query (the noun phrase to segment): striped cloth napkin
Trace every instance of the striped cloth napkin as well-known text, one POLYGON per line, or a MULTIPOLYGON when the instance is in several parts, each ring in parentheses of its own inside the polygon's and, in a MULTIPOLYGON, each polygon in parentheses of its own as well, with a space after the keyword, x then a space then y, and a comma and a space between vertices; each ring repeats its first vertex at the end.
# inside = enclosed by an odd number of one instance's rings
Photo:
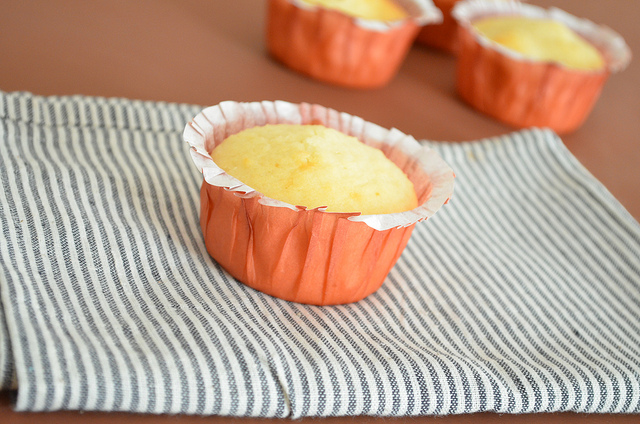
POLYGON ((457 172, 456 191, 451 202, 430 220, 418 224, 407 247, 380 291, 351 306, 318 307, 289 303, 259 293, 230 278, 206 253, 198 221, 200 176, 192 163, 182 133, 185 123, 201 110, 196 106, 83 97, 39 97, 24 93, 0 93, 0 284, 1 288, 0 383, 7 390, 17 376, 17 411, 67 409, 280 417, 359 415, 395 416, 496 411, 502 413, 566 411, 595 412, 640 412, 640 226, 596 179, 579 164, 552 131, 530 130, 470 143, 430 143, 457 172))

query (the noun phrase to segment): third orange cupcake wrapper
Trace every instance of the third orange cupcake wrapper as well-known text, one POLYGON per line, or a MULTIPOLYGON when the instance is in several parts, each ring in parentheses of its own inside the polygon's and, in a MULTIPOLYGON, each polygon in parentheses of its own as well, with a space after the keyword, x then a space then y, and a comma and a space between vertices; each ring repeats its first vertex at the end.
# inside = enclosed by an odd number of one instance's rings
POLYGON ((458 54, 456 70, 456 88, 461 98, 478 110, 516 128, 537 127, 548 127, 560 134, 572 132, 582 125, 594 106, 609 75, 626 67, 632 55, 621 36, 605 26, 599 26, 585 19, 580 19, 558 9, 552 8, 548 10, 528 4, 510 1, 466 0, 457 3, 451 13, 458 23, 458 54), (492 15, 517 15, 533 18, 545 18, 562 22, 596 47, 604 57, 606 65, 602 70, 590 71, 571 69, 556 63, 530 60, 481 36, 471 26, 473 20, 492 15))

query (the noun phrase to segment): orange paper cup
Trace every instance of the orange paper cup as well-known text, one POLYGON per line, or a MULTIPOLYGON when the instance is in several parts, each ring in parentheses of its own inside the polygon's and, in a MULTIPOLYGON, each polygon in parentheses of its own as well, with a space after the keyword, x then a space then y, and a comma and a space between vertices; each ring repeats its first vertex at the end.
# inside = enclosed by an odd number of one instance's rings
POLYGON ((452 196, 454 173, 432 149, 421 145, 414 138, 394 129, 387 130, 356 117, 316 105, 290 103, 277 101, 245 103, 227 102, 205 109, 186 126, 183 137, 191 147, 192 159, 203 175, 200 222, 208 253, 233 277, 254 289, 285 300, 318 305, 344 304, 360 300, 378 289, 402 252, 416 223, 432 216, 452 196), (210 154, 215 147, 230 135, 251 127, 278 123, 297 124, 322 124, 356 137, 366 144, 379 148, 405 172, 414 185, 420 206, 408 212, 377 215, 326 212, 323 208, 307 209, 264 196, 226 173, 213 162, 210 154))
POLYGON ((516 128, 533 127, 548 127, 560 134, 572 132, 583 123, 592 109, 609 75, 625 68, 630 59, 630 51, 623 38, 607 27, 597 25, 585 19, 580 19, 558 9, 544 9, 533 5, 509 1, 465 0, 456 4, 452 13, 459 25, 458 41, 459 45, 456 76, 456 88, 462 99, 478 110, 516 128), (519 15, 532 18, 556 20, 562 22, 597 48, 604 57, 606 64, 602 70, 590 71, 571 69, 557 63, 532 60, 491 41, 473 29, 472 21, 491 15, 519 15))
POLYGON ((433 0, 435 6, 441 10, 443 17, 442 23, 423 26, 420 30, 416 38, 416 42, 451 53, 455 53, 457 49, 457 24, 451 15, 451 11, 458 0, 433 0))
POLYGON ((457 50, 458 24, 451 14, 455 5, 459 0, 433 0, 435 6, 441 10, 443 17, 443 21, 439 24, 427 25, 421 28, 416 38, 416 42, 439 49, 452 54, 456 54, 457 50))
POLYGON ((277 60, 294 70, 323 82, 354 88, 374 88, 386 85, 395 75, 415 38, 420 26, 441 20, 441 13, 433 4, 431 0, 396 0, 408 13, 410 18, 391 22, 367 20, 352 17, 338 11, 312 6, 296 0, 269 0, 267 16, 266 37, 268 51, 277 60))

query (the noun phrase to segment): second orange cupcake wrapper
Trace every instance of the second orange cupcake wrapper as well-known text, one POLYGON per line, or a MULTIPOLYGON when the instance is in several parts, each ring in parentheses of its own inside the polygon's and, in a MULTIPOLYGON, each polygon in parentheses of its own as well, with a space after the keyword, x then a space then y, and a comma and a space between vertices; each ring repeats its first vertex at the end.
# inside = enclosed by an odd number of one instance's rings
MULTIPOLYGON (((367 89, 384 86, 395 76, 420 27, 416 20, 408 19, 386 26, 385 30, 367 28, 357 24, 357 19, 336 11, 322 8, 306 8, 300 7, 290 0, 268 0, 266 37, 268 50, 273 57, 287 66, 301 73, 321 81, 346 87, 367 89)), ((433 6, 432 16, 423 19, 433 21, 441 19, 439 11, 433 6)))

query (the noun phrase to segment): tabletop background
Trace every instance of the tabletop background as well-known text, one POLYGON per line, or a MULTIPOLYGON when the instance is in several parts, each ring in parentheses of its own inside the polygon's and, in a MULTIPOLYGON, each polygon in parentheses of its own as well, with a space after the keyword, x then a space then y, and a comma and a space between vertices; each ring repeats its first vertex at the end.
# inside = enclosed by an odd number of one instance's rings
MULTIPOLYGON (((316 103, 355 115, 385 127, 394 127, 419 139, 459 142, 508 133, 514 130, 480 114, 464 104, 455 94, 454 80, 455 60, 452 56, 418 45, 413 47, 396 77, 388 86, 375 90, 353 90, 326 85, 293 72, 269 58, 264 43, 265 2, 260 0, 185 0, 91 1, 57 0, 49 1, 3 1, 0 16, 0 91, 27 91, 42 95, 87 95, 185 103, 207 106, 227 100, 243 101, 274 100, 316 103)), ((586 168, 607 187, 636 220, 640 219, 640 73, 640 64, 633 58, 629 68, 609 79, 595 108, 583 126, 574 133, 561 136, 567 147, 586 168)), ((640 30, 636 24, 640 13, 640 2, 633 0, 531 0, 533 4, 558 7, 576 15, 610 26, 625 38, 633 53, 640 51, 640 30)), ((187 417, 166 417, 68 412, 41 414, 19 414, 11 411, 10 393, 1 393, 0 413, 12 423, 31 422, 110 422, 114 420, 144 422, 266 422, 270 420, 187 417)), ((511 416, 493 414, 405 419, 401 422, 483 423, 496 422, 577 422, 582 423, 637 422, 638 416, 587 415, 566 413, 511 416)), ((322 419, 328 422, 392 422, 398 419, 359 417, 322 419)))

